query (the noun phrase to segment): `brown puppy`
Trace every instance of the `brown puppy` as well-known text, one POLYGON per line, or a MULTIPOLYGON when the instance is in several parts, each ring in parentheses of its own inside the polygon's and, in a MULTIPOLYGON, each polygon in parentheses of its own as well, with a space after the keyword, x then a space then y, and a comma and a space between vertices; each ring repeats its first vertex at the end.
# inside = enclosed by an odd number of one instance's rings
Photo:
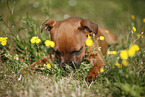
MULTIPOLYGON (((99 73, 99 69, 105 65, 105 62, 103 58, 102 54, 104 55, 106 53, 108 45, 111 45, 115 43, 116 39, 116 37, 110 32, 108 31, 106 34, 105 30, 100 27, 98 27, 98 25, 91 22, 87 20, 83 19, 79 17, 71 17, 62 21, 58 21, 51 19, 47 20, 42 26, 41 32, 44 29, 50 31, 51 39, 51 40, 55 42, 55 46, 49 55, 40 60, 35 62, 26 69, 31 68, 32 70, 36 70, 35 69, 31 67, 35 67, 36 64, 41 66, 43 64, 51 61, 50 54, 55 53, 57 59, 58 58, 61 60, 60 67, 65 70, 65 65, 67 64, 71 66, 71 67, 75 69, 79 67, 82 61, 84 56, 85 56, 85 52, 88 52, 87 56, 86 56, 88 60, 93 66, 86 77, 90 82, 93 78, 95 80, 99 73), (85 44, 86 39, 88 34, 91 36, 92 36, 94 42, 92 46, 91 47, 87 47, 85 44), (104 36, 105 38, 105 40, 101 41, 97 39, 100 36, 104 36), (95 48, 95 50, 92 50, 92 48, 95 48), (101 50, 98 49, 101 48, 101 50)), ((24 72, 25 74, 25 69, 24 72)))

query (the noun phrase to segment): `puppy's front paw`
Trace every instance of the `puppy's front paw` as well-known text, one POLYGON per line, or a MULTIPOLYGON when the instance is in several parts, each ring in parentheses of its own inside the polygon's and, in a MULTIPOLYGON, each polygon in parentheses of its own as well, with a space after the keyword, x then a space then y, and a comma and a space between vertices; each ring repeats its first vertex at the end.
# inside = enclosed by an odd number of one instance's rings
POLYGON ((87 82, 91 82, 96 80, 97 78, 98 77, 94 74, 88 74, 85 79, 87 82))

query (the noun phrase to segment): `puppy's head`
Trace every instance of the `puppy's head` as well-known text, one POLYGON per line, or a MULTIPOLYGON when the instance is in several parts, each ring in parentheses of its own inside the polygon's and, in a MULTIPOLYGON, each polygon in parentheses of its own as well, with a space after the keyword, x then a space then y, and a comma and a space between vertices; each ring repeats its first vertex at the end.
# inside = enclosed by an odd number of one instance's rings
POLYGON ((82 60, 85 55, 85 51, 86 47, 85 45, 85 41, 87 37, 87 34, 91 33, 89 32, 94 32, 96 35, 98 31, 98 27, 97 25, 90 22, 84 19, 76 17, 72 17, 67 19, 66 19, 62 21, 58 21, 51 19, 47 20, 42 26, 41 32, 44 28, 45 29, 49 31, 50 31, 51 36, 51 40, 55 42, 55 47, 53 48, 55 52, 58 56, 60 56, 61 61, 61 65, 59 66, 64 67, 65 63, 66 64, 70 65, 74 69, 79 67, 79 66, 82 61, 82 60))

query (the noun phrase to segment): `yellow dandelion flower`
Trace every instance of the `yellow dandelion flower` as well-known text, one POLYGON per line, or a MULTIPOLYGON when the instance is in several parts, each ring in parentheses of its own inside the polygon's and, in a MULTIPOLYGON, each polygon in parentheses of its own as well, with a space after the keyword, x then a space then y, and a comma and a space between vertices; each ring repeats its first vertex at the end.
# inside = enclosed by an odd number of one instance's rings
POLYGON ((118 53, 115 51, 109 51, 108 54, 114 54, 114 55, 118 53))
POLYGON ((31 43, 35 43, 35 39, 31 39, 31 41, 30 39, 31 43))
POLYGON ((143 23, 145 23, 145 18, 143 18, 143 23))
POLYGON ((131 47, 132 48, 129 48, 128 52, 128 56, 131 57, 135 56, 135 49, 131 47))
POLYGON ((43 43, 45 43, 45 46, 49 46, 49 44, 50 40, 47 40, 43 43))
POLYGON ((49 69, 51 68, 51 64, 49 63, 45 66, 49 69))
POLYGON ((5 46, 7 43, 7 37, 0 37, 0 39, 1 45, 5 46))
POLYGON ((136 29, 135 26, 134 28, 133 26, 132 29, 135 33, 136 29))
POLYGON ((139 51, 140 49, 138 45, 134 44, 130 47, 135 49, 135 51, 139 51))
POLYGON ((136 51, 138 51, 140 49, 138 45, 135 44, 131 45, 131 46, 128 51, 128 54, 130 57, 135 56, 136 51))
POLYGON ((50 43, 51 48, 52 47, 56 46, 55 45, 55 44, 52 40, 50 43))
POLYGON ((0 37, 0 41, 6 41, 7 39, 7 37, 0 37))
POLYGON ((5 40, 8 38, 6 37, 2 38, 5 40))
POLYGON ((40 39, 36 39, 35 41, 36 43, 40 43, 42 41, 40 39))
POLYGON ((128 59, 128 54, 127 50, 122 50, 120 53, 120 55, 121 59, 125 60, 128 59))
POLYGON ((123 66, 127 66, 128 62, 125 60, 122 61, 123 66))
POLYGON ((114 55, 118 53, 116 51, 112 51, 112 55, 113 53, 114 55))
POLYGON ((100 71, 101 73, 105 71, 104 70, 103 68, 100 68, 100 71))
POLYGON ((104 40, 104 36, 100 36, 99 38, 100 40, 104 40))
POLYGON ((33 37, 31 38, 35 40, 39 38, 35 36, 33 37))
POLYGON ((55 45, 56 44, 52 41, 48 40, 45 41, 45 46, 47 46, 54 47, 55 45))
POLYGON ((40 43, 41 41, 38 37, 34 36, 35 37, 32 37, 30 41, 32 42, 30 43, 40 43))
POLYGON ((117 68, 121 68, 121 64, 119 64, 118 61, 115 65, 119 67, 117 68))
POLYGON ((134 21, 135 17, 134 14, 133 16, 132 14, 131 17, 134 21))
POLYGON ((7 42, 8 41, 3 41, 2 40, 1 45, 5 46, 7 42))
POLYGON ((35 40, 39 38, 35 36, 33 37, 32 37, 30 41, 32 42, 30 43, 35 43, 37 41, 35 40))
POLYGON ((3 41, 3 37, 0 37, 0 41, 3 41))
POLYGON ((93 42, 93 40, 91 39, 87 39, 85 43, 88 47, 91 46, 92 46, 93 42))

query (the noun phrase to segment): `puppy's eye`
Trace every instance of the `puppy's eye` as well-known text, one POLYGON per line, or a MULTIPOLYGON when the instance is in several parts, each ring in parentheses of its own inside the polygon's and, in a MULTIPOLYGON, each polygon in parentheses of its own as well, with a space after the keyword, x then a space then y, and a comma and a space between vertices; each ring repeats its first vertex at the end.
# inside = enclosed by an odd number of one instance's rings
POLYGON ((83 46, 77 51, 73 51, 72 54, 78 54, 82 51, 83 47, 83 46))

